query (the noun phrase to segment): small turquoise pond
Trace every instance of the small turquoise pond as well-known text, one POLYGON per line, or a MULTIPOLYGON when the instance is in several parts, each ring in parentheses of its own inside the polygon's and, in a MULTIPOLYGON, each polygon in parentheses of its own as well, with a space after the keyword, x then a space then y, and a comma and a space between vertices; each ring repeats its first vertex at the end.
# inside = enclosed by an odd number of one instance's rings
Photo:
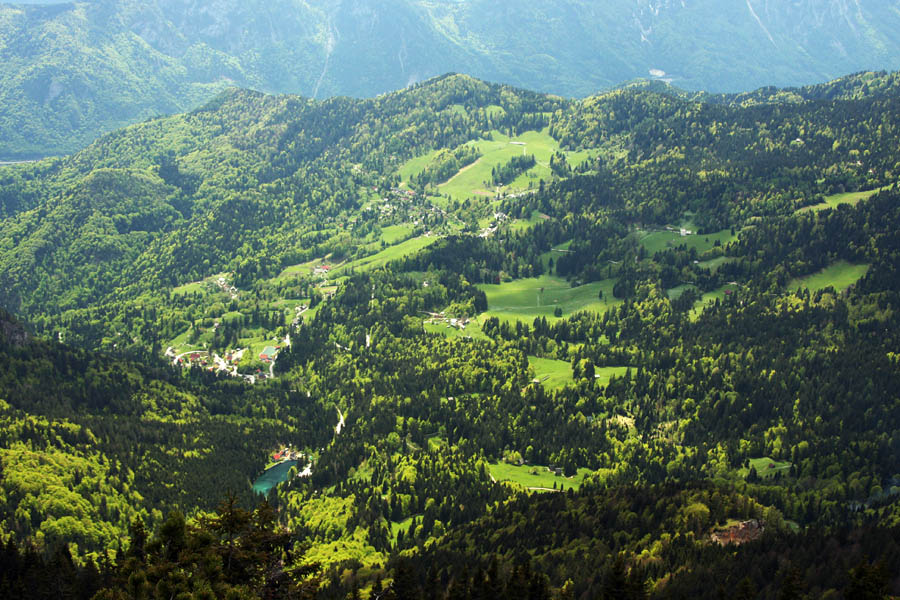
POLYGON ((253 490, 258 494, 263 495, 267 495, 269 491, 279 483, 287 480, 289 469, 298 465, 298 461, 294 460, 287 460, 272 467, 259 476, 253 484, 253 490))

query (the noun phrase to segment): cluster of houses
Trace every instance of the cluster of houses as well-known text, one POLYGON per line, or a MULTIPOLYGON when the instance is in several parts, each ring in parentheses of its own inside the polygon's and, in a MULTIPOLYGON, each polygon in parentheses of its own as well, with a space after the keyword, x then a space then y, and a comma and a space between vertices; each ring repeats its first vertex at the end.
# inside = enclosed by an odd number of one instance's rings
POLYGON ((272 454, 272 461, 299 460, 304 456, 301 452, 294 450, 289 447, 286 447, 279 450, 272 454))
MULTIPOLYGON (((686 237, 694 234, 695 233, 691 230, 682 227, 677 230, 679 232, 681 237, 686 237)), ((671 226, 666 226, 665 229, 672 232, 676 231, 676 228, 671 226)))
POLYGON ((238 291, 236 287, 228 283, 224 276, 220 276, 216 281, 217 286, 224 292, 229 294, 232 299, 237 299, 238 295, 238 291))
POLYGON ((426 312, 430 317, 423 322, 427 324, 444 324, 448 328, 457 328, 463 331, 468 325, 471 322, 469 318, 465 318, 447 317, 444 312, 437 313, 431 312, 426 312))
POLYGON ((711 535, 711 540, 723 546, 730 544, 739 545, 759 538, 762 534, 765 528, 764 522, 758 519, 750 519, 724 529, 714 531, 711 535))

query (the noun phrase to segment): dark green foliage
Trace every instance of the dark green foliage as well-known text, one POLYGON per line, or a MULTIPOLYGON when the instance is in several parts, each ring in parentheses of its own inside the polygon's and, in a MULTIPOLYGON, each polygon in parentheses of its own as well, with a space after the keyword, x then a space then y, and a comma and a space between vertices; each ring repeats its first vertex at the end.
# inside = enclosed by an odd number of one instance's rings
MULTIPOLYGON (((364 596, 379 584, 384 597, 749 597, 896 594, 897 534, 900 461, 900 316, 900 194, 892 188, 899 157, 896 78, 861 76, 820 88, 736 98, 698 99, 634 88, 575 103, 452 75, 374 100, 311 101, 236 91, 189 115, 155 120, 106 137, 77 156, 8 170, 2 182, 0 295, 29 325, 0 317, 0 537, 30 547, 69 581, 77 579, 58 549, 69 545, 72 566, 91 553, 118 557, 114 583, 86 568, 88 584, 130 596, 302 594, 289 575, 310 576, 325 598, 364 596), (586 146, 594 157, 574 166, 556 158, 553 182, 500 200, 429 198, 398 184, 397 169, 412 157, 435 156, 428 183, 477 155, 469 143, 491 131, 544 127, 546 122, 567 147, 586 146), (595 283, 586 300, 594 310, 508 320, 482 285, 545 274, 552 261, 553 276, 540 280, 573 291, 600 279, 608 297, 598 304, 595 283), (270 380, 249 383, 199 368, 176 370, 169 344, 220 352, 261 342, 283 345, 270 380), (269 494, 274 508, 249 513, 251 482, 276 449, 289 444, 303 452, 312 474, 292 477, 269 494), (835 264, 854 265, 862 278, 843 290, 807 288, 803 278, 835 264), (553 390, 533 381, 532 358, 558 360, 572 381, 553 390), (872 196, 832 210, 796 212, 832 192, 872 188, 872 196), (500 459, 548 482, 532 491, 500 480, 500 459), (389 245, 401 239, 429 246, 410 256, 389 245), (217 516, 205 514, 230 491, 217 516)), ((31 575, 28 568, 9 577, 8 589, 19 590, 31 575)))

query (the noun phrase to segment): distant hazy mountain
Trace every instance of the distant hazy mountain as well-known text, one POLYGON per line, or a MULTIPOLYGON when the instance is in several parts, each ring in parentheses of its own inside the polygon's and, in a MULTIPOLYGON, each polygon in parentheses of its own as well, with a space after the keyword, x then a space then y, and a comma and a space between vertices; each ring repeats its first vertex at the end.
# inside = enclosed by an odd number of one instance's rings
POLYGON ((102 132, 153 115, 188 109, 225 87, 234 85, 314 96, 379 94, 448 71, 466 72, 479 77, 563 95, 581 96, 639 77, 663 79, 683 88, 738 92, 766 85, 798 85, 821 81, 861 69, 900 69, 900 0, 514 0, 97 0, 83 3, 0 5, 0 158, 72 151, 102 132))

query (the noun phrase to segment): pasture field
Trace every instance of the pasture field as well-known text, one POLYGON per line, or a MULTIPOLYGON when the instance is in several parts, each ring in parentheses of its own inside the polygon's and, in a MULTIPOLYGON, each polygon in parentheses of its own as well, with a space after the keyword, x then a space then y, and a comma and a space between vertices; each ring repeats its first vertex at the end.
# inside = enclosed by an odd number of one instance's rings
MULTIPOLYGON (((491 132, 492 139, 479 139, 468 143, 477 146, 482 155, 476 162, 462 169, 447 181, 437 186, 438 193, 460 200, 477 196, 493 196, 497 193, 519 191, 532 187, 537 188, 540 180, 551 181, 552 175, 549 166, 550 158, 554 153, 560 150, 558 142, 551 137, 547 128, 541 131, 528 131, 511 138, 497 130, 491 132), (527 172, 520 175, 517 179, 507 186, 495 187, 491 186, 491 172, 493 168, 504 165, 512 158, 523 154, 534 155, 537 164, 527 172)), ((422 171, 438 154, 440 150, 435 150, 418 157, 413 158, 402 165, 398 171, 403 183, 407 183, 412 176, 422 171)), ((564 152, 570 165, 574 167, 591 158, 592 152, 583 151, 579 152, 564 152)), ((497 111, 503 111, 501 107, 496 107, 497 111)))
POLYGON ((537 489, 552 490, 555 483, 557 489, 570 489, 578 490, 584 479, 591 471, 585 468, 579 468, 576 475, 569 478, 557 476, 545 466, 531 465, 516 466, 501 462, 496 463, 489 463, 489 469, 492 476, 498 481, 510 481, 528 489, 537 489))
POLYGON ((697 266, 709 269, 713 273, 715 273, 721 265, 726 264, 735 260, 734 258, 725 256, 721 256, 710 260, 699 262, 697 266))
POLYGON ((528 356, 528 360, 535 373, 535 378, 539 380, 544 387, 550 390, 563 388, 566 384, 573 381, 572 365, 565 361, 528 356))
POLYGON ((595 367, 595 379, 601 386, 608 386, 610 379, 614 376, 618 378, 624 376, 629 367, 595 367))
POLYGON ((516 219, 511 222, 509 226, 511 231, 518 232, 527 230, 550 217, 536 210, 531 212, 532 213, 529 219, 516 219))
MULTIPOLYGON (((762 479, 772 478, 778 472, 782 472, 782 475, 787 475, 792 463, 785 461, 778 461, 765 457, 760 458, 751 458, 749 461, 751 466, 754 467, 758 475, 762 479)), ((749 468, 741 468, 738 475, 745 478, 749 471, 749 468)))
POLYGON ((845 290, 866 275, 869 268, 868 264, 854 265, 844 261, 839 261, 822 270, 810 275, 792 280, 788 285, 788 291, 804 288, 815 291, 831 286, 838 292, 845 290))
POLYGON ((527 278, 499 284, 481 284, 477 286, 486 293, 488 304, 488 310, 483 316, 495 316, 504 321, 522 320, 530 322, 541 315, 549 320, 555 320, 554 312, 557 307, 561 309, 564 317, 582 310, 602 312, 622 302, 613 297, 612 290, 615 280, 611 279, 591 283, 572 288, 564 279, 549 275, 544 275, 537 278, 527 278), (599 299, 599 292, 603 290, 603 300, 599 299))
POLYGON ((559 149, 559 144, 545 131, 540 132, 530 131, 511 138, 497 131, 492 132, 493 140, 481 140, 471 143, 477 146, 482 155, 477 161, 461 170, 453 177, 438 186, 439 192, 455 199, 462 199, 474 196, 492 196, 498 192, 527 189, 529 180, 536 187, 541 178, 548 182, 552 176, 549 167, 550 156, 559 149), (526 173, 521 175, 508 186, 496 187, 491 186, 491 169, 505 165, 512 157, 524 155, 534 155, 537 164, 526 173))
POLYGON ((202 280, 181 285, 173 288, 171 293, 174 295, 185 295, 197 293, 204 297, 214 293, 220 293, 221 291, 216 284, 219 277, 227 276, 226 272, 208 276, 202 280))
POLYGON ((681 236, 679 231, 659 231, 649 232, 639 231, 639 241, 650 255, 670 248, 674 248, 684 245, 689 250, 695 247, 698 253, 704 252, 714 247, 717 241, 723 246, 737 239, 736 233, 732 234, 730 229, 725 229, 714 233, 704 234, 693 234, 685 236, 681 236))
POLYGON ((192 282, 173 288, 172 295, 186 295, 198 293, 204 296, 208 294, 207 283, 206 281, 202 281, 198 282, 192 282))
POLYGON ((295 265, 291 265, 283 269, 273 280, 277 282, 286 280, 292 278, 310 275, 316 266, 325 262, 325 259, 318 258, 307 262, 295 265))
POLYGON ((685 291, 696 287, 692 284, 683 284, 666 290, 669 300, 673 300, 677 299, 683 295, 685 291))
POLYGON ((440 239, 435 236, 420 236, 389 247, 375 254, 337 266, 331 270, 331 277, 340 274, 348 274, 350 270, 365 271, 376 269, 383 266, 392 261, 412 255, 440 239))
POLYGON ((409 237, 414 232, 414 226, 411 224, 401 224, 399 225, 392 225, 381 228, 381 235, 380 239, 389 245, 393 245, 409 237))
POLYGON ((428 165, 440 152, 440 150, 434 150, 432 151, 420 156, 412 158, 402 165, 398 171, 402 182, 408 182, 412 176, 417 174, 424 170, 428 165))
POLYGON ((807 212, 816 212, 831 208, 835 208, 842 204, 856 205, 858 202, 867 200, 880 191, 890 188, 892 186, 887 186, 873 190, 853 192, 841 193, 825 197, 825 201, 821 203, 804 207, 797 210, 798 213, 807 212))

